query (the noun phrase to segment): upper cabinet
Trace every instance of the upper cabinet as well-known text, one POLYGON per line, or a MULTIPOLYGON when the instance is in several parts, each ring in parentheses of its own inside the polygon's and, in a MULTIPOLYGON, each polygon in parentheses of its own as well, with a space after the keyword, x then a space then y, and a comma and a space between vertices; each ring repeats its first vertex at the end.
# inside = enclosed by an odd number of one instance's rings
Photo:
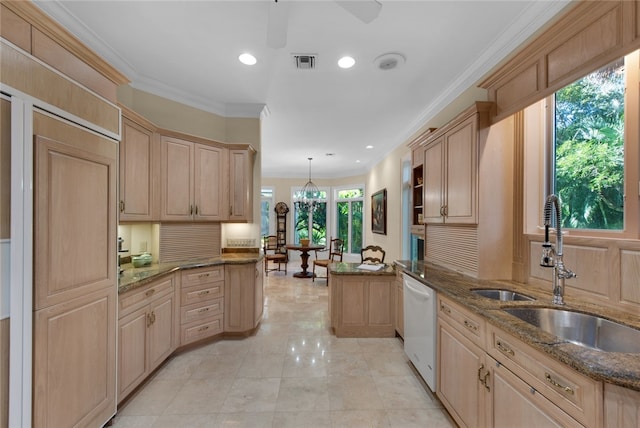
POLYGON ((436 129, 434 128, 429 128, 408 145, 412 150, 411 190, 411 200, 412 214, 411 233, 415 235, 423 236, 425 232, 424 225, 424 192, 423 187, 425 170, 424 165, 425 143, 430 134, 436 129))
POLYGON ((252 203, 253 197, 253 166, 254 152, 251 148, 234 149, 229 149, 229 161, 230 169, 229 192, 230 197, 229 214, 228 221, 242 221, 251 222, 253 219, 253 207, 252 203))
POLYGON ((488 126, 491 103, 477 102, 451 122, 432 134, 426 142, 424 156, 424 172, 423 183, 424 197, 423 218, 425 223, 478 224, 477 194, 478 170, 478 154, 479 128, 488 126))
POLYGON ((226 220, 226 212, 224 208, 228 203, 228 149, 210 146, 176 138, 163 136, 161 140, 161 220, 168 221, 219 221, 226 220))
POLYGON ((157 136, 154 132, 153 126, 133 113, 123 110, 122 139, 120 143, 119 160, 119 175, 120 179, 119 188, 120 193, 119 204, 119 221, 151 221, 158 220, 157 197, 155 181, 157 174, 155 170, 159 162, 159 151, 155 140, 157 136))
POLYGON ((253 218, 253 167, 254 151, 249 145, 226 145, 195 137, 187 139, 176 136, 163 135, 160 142, 161 160, 160 164, 161 198, 160 221, 213 221, 250 222, 253 218))

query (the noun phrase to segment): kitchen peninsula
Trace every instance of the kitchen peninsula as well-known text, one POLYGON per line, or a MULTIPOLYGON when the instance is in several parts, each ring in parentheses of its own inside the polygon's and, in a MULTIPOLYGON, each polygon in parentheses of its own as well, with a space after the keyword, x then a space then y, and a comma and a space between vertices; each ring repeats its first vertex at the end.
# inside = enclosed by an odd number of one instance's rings
POLYGON ((359 268, 360 263, 349 263, 341 262, 330 264, 328 268, 329 306, 329 314, 331 322, 331 328, 337 337, 394 337, 396 332, 395 319, 395 289, 396 273, 394 265, 384 265, 378 270, 367 270, 359 268))

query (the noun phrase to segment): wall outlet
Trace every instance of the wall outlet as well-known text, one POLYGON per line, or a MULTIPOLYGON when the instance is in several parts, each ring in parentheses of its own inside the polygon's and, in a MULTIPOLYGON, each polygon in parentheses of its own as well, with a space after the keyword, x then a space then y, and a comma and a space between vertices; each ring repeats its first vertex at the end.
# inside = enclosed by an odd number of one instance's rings
POLYGON ((140 244, 139 251, 142 252, 146 252, 148 251, 147 246, 147 241, 141 241, 140 244))

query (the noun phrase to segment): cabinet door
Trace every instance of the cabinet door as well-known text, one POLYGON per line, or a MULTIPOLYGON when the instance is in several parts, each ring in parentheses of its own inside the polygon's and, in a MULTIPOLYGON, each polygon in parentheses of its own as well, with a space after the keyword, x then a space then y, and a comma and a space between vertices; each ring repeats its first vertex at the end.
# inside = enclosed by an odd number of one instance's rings
POLYGON ((227 217, 228 194, 227 168, 228 162, 228 150, 221 148, 195 144, 194 162, 194 206, 195 220, 218 221, 223 220, 227 217))
POLYGON ((194 144, 190 142, 172 138, 163 137, 161 144, 162 155, 161 160, 162 200, 161 220, 189 221, 193 219, 194 206, 193 201, 193 173, 192 169, 194 153, 194 144))
POLYGON ((445 155, 446 163, 446 181, 445 186, 446 190, 445 203, 445 221, 452 223, 477 223, 476 209, 477 183, 477 115, 473 115, 445 135, 446 141, 446 151, 445 155))
POLYGON ((396 330, 399 335, 404 338, 404 290, 402 280, 397 280, 396 283, 396 330))
POLYGON ((150 305, 148 315, 150 318, 148 333, 148 353, 150 370, 154 369, 168 357, 172 353, 175 348, 174 339, 174 294, 171 294, 166 297, 159 299, 150 305))
POLYGON ((395 285, 395 281, 369 279, 367 286, 367 307, 368 319, 367 326, 372 327, 387 327, 393 330, 395 329, 395 295, 393 291, 395 285))
POLYGON ((492 404, 488 412, 493 416, 493 424, 495 428, 529 427, 533 428, 544 427, 576 427, 581 425, 534 389, 512 373, 506 368, 488 357, 490 361, 492 400, 492 404))
POLYGON ((439 319, 438 336, 438 360, 439 374, 437 382, 437 394, 449 412, 461 427, 485 427, 485 388, 480 384, 479 380, 482 370, 486 370, 484 352, 445 322, 439 319))
POLYGON ((424 173, 424 208, 424 223, 442 223, 444 219, 443 214, 444 205, 443 194, 443 174, 444 138, 442 137, 434 142, 425 150, 424 173))
POLYGON ((264 307, 264 297, 263 276, 263 272, 261 268, 261 263, 255 263, 255 277, 254 314, 254 325, 258 325, 258 323, 262 320, 264 307))
POLYGON ((147 338, 147 325, 149 321, 147 311, 147 306, 119 320, 118 353, 118 401, 123 399, 139 384, 144 380, 150 371, 148 365, 146 348, 147 338))
POLYGON ((255 318, 254 314, 255 308, 255 265, 229 265, 225 266, 224 321, 224 328, 225 332, 247 332, 255 327, 255 318))
POLYGON ((253 154, 248 150, 234 150, 229 150, 230 177, 229 190, 229 208, 230 212, 228 220, 233 221, 244 221, 251 222, 253 219, 253 207, 252 203, 253 189, 253 154))
POLYGON ((122 139, 120 143, 120 199, 119 203, 120 221, 152 221, 152 152, 153 132, 142 127, 123 117, 122 139))
POLYGON ((33 377, 33 427, 102 426, 116 411, 116 300, 115 284, 112 290, 106 289, 34 312, 33 377))
POLYGON ((33 425, 41 427, 74 426, 102 426, 116 411, 116 334, 117 266, 116 261, 117 191, 117 146, 115 142, 53 117, 35 112, 33 117, 35 169, 34 188, 34 258, 33 407, 33 425), (71 395, 78 400, 68 400, 71 395))

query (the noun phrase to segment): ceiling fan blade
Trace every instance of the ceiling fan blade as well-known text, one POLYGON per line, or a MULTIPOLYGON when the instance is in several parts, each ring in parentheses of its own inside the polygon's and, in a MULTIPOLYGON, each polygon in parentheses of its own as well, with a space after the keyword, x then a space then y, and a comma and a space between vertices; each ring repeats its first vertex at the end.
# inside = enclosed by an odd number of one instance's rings
POLYGON ((267 46, 276 49, 285 47, 287 42, 287 37, 289 6, 286 2, 282 2, 272 1, 269 6, 267 29, 267 46))
POLYGON ((365 23, 370 23, 379 15, 382 5, 378 0, 363 0, 355 1, 353 0, 349 1, 335 0, 338 4, 350 13, 365 23))

